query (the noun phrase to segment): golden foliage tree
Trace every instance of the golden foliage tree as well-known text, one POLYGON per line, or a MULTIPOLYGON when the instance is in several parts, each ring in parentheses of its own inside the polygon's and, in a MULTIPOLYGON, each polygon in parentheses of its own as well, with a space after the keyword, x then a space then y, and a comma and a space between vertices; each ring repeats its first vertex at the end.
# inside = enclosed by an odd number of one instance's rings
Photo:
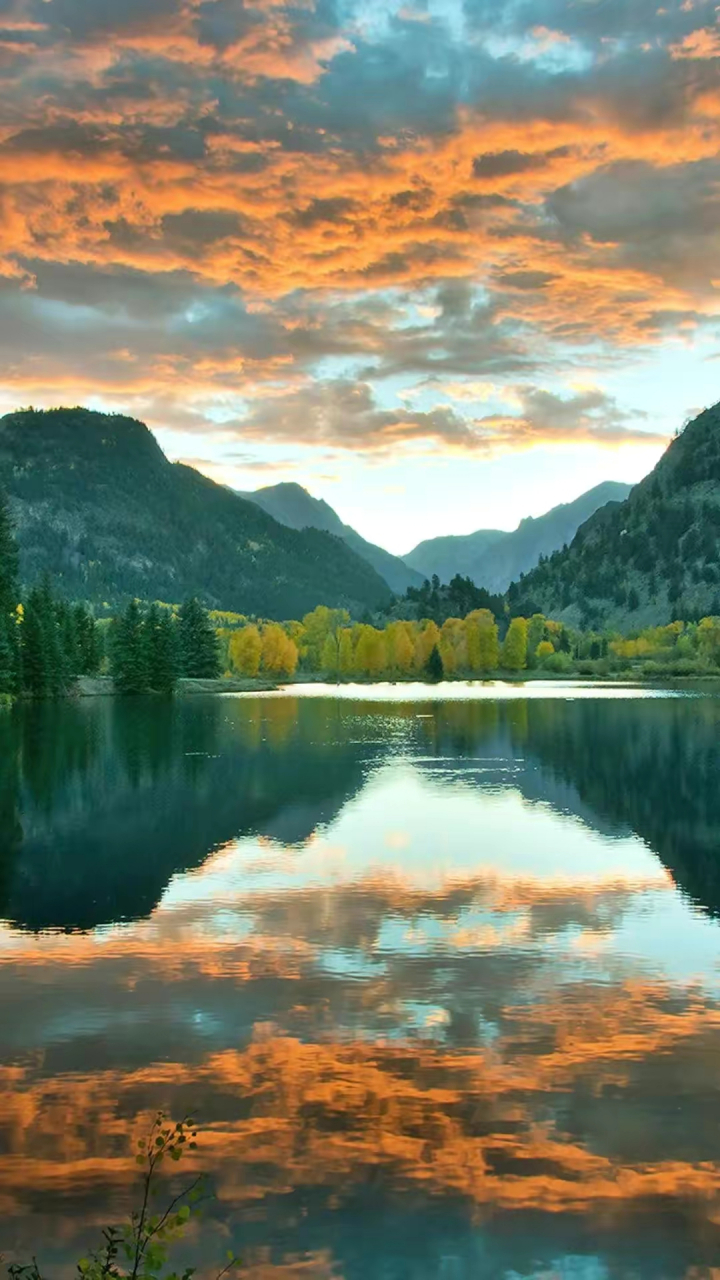
POLYGON ((294 641, 279 624, 272 623, 267 625, 263 628, 262 639, 262 667, 268 674, 278 677, 291 677, 296 671, 298 660, 298 650, 294 641))
POLYGON ((434 621, 428 620, 418 633, 415 640, 414 665, 416 671, 424 671, 432 651, 436 647, 440 650, 440 631, 434 621))
POLYGON ((518 671, 526 668, 527 656, 527 644, 528 626, 526 618, 515 618, 511 620, 501 651, 500 664, 507 671, 518 671))
POLYGON ((336 646, 336 654, 339 660, 340 635, 343 628, 347 626, 350 620, 348 612, 343 609, 331 609, 321 604, 303 618, 303 656, 309 667, 314 670, 322 670, 325 646, 328 636, 332 636, 336 646))
POLYGON ((474 673, 490 672, 497 669, 499 664, 499 654, 498 631, 494 616, 488 609, 474 610, 467 616, 464 623, 469 668, 474 673))
POLYGON ((369 625, 362 624, 355 649, 355 669, 359 674, 371 677, 377 677, 385 671, 387 664, 387 651, 385 633, 380 631, 369 625))
POLYGON ((234 670, 243 675, 250 677, 255 677, 259 670, 263 647, 262 641, 259 630, 253 623, 230 633, 228 648, 230 662, 234 670))
POLYGON ((339 656, 338 668, 340 674, 347 677, 353 674, 354 668, 354 655, 352 631, 350 628, 344 628, 340 633, 339 656))
POLYGON ((413 632, 411 623, 404 621, 396 621, 388 624, 386 630, 387 660, 389 670, 394 674, 403 676, 412 672, 415 648, 413 632))
POLYGON ((465 670, 468 664, 465 628, 461 619, 457 618, 449 618, 444 623, 441 630, 439 648, 445 673, 452 674, 460 670, 465 670))

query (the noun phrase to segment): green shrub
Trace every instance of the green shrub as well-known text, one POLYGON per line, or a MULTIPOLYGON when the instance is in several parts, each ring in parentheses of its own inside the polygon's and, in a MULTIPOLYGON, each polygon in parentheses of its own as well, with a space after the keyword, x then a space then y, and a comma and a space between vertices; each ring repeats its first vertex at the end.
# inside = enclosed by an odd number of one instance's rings
POLYGON ((573 662, 569 654, 562 652, 555 652, 543 658, 539 664, 541 670, 556 674, 567 674, 573 672, 573 662))

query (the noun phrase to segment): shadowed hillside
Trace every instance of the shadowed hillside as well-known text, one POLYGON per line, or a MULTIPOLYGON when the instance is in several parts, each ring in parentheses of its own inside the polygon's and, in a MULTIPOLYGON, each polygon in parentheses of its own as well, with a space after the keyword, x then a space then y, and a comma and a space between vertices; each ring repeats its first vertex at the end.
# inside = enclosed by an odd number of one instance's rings
POLYGON ((699 414, 674 440, 649 476, 637 485, 624 503, 607 505, 580 527, 570 547, 552 556, 509 590, 513 612, 538 609, 582 626, 642 626, 720 613, 720 404, 699 414))
POLYGON ((8 492, 20 550, 21 576, 27 585, 49 570, 58 589, 69 597, 113 604, 131 597, 177 602, 190 595, 198 595, 208 606, 281 618, 300 616, 320 603, 360 610, 386 601, 390 593, 384 580, 340 539, 314 529, 297 531, 277 522, 259 508, 183 464, 170 464, 149 429, 134 419, 76 409, 58 409, 45 412, 23 411, 0 418, 0 486, 8 492))

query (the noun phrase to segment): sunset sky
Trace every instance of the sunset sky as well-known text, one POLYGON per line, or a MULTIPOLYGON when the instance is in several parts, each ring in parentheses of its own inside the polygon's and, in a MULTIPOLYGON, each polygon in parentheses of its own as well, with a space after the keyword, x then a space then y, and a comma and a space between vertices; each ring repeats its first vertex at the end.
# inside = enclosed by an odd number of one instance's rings
POLYGON ((714 0, 404 0, 255 0, 0 0, 0 293, 1 409, 76 403, 134 414, 152 426, 166 452, 239 489, 298 479, 369 538, 401 553, 426 536, 513 525, 608 478, 636 481, 653 466, 671 433, 696 410, 720 398, 720 25, 714 0))

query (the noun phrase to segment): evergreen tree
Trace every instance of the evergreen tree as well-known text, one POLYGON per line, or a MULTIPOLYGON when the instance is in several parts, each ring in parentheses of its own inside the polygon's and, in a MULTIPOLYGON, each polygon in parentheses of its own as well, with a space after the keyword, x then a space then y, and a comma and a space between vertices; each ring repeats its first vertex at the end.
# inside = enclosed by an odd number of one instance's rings
POLYGON ((117 623, 112 648, 112 674, 116 686, 123 694, 139 694, 148 691, 148 657, 143 617, 138 601, 132 600, 117 623))
POLYGON ((77 630, 75 610, 65 601, 58 601, 55 605, 55 615, 59 641, 61 670, 64 683, 77 679, 81 672, 79 641, 77 630))
POLYGON ((173 692, 178 678, 179 658, 176 631, 176 625, 168 612, 153 604, 150 609, 144 623, 149 687, 157 693, 169 694, 173 692))
POLYGON ((184 676, 194 678, 216 678, 220 673, 219 648, 216 634, 206 612, 195 597, 183 603, 179 616, 179 640, 181 671, 184 676))
POLYGON ((0 694, 12 694, 18 691, 20 680, 20 650, 16 610, 18 603, 18 555, 9 512, 4 497, 0 493, 0 694))
POLYGON ((95 675, 99 670, 102 658, 102 646, 99 630, 94 618, 85 605, 79 604, 74 607, 74 617, 79 666, 79 673, 85 675, 95 675))
POLYGON ((68 673, 62 642, 60 608, 53 598, 50 580, 46 575, 41 585, 30 592, 24 610, 21 632, 23 687, 34 696, 55 695, 67 685, 68 673))
POLYGON ((434 644, 425 665, 425 673, 430 680, 434 681, 438 681, 442 680, 444 673, 444 666, 442 657, 438 645, 434 644))

